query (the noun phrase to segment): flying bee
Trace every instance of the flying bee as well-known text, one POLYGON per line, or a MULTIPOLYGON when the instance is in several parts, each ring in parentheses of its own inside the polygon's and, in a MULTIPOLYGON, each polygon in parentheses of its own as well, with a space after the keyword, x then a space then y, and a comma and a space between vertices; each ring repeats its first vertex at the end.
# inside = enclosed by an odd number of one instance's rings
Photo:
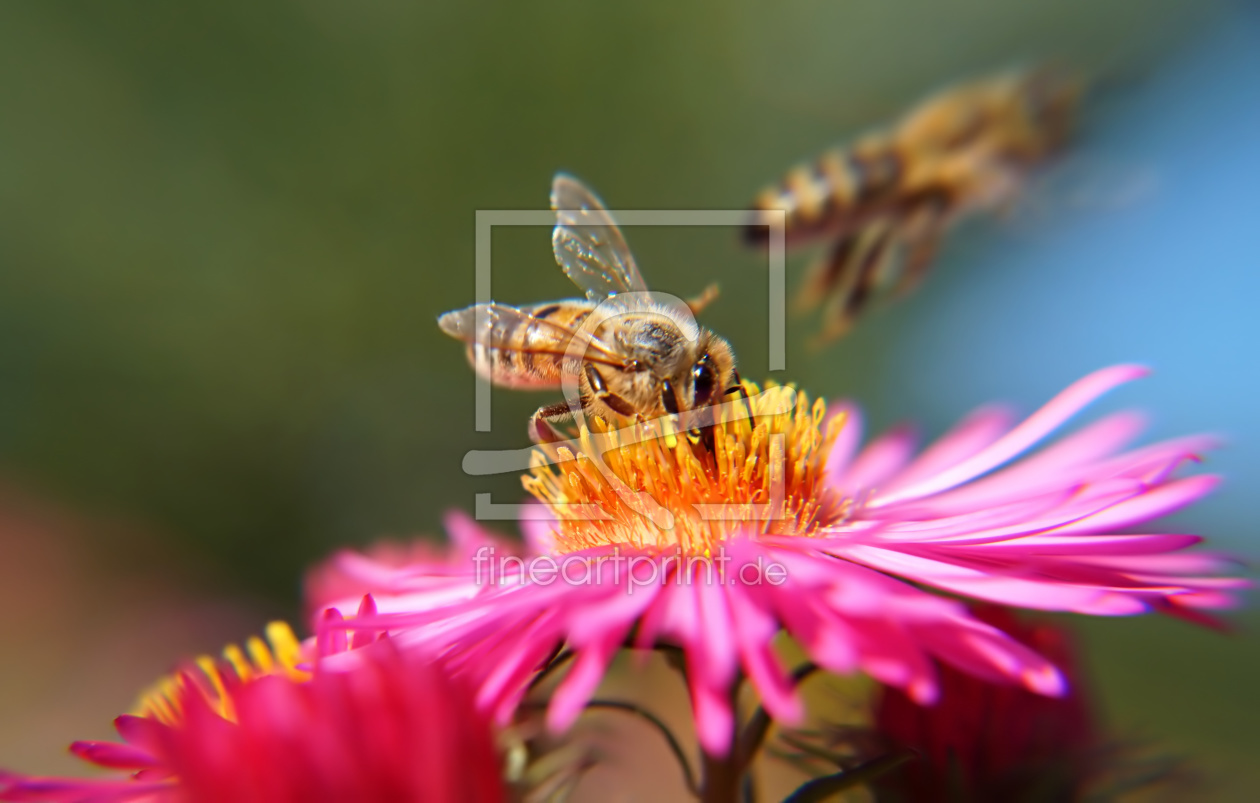
POLYGON ((896 292, 903 295, 918 285, 935 257, 944 233, 960 219, 975 212, 1006 209, 1014 200, 1032 170, 1060 150, 1071 134, 1083 85, 1076 77, 1046 66, 956 86, 924 101, 893 127, 863 136, 848 146, 826 153, 813 164, 794 168, 779 185, 766 189, 758 198, 745 234, 751 245, 766 243, 774 209, 785 212, 784 242, 789 249, 826 240, 826 255, 809 269, 797 298, 797 308, 808 311, 826 298, 821 343, 844 336, 877 288, 897 273, 896 292))
POLYGON ((437 319, 442 331, 468 344, 468 357, 476 372, 498 386, 527 389, 577 388, 576 406, 563 402, 540 408, 531 419, 531 437, 548 440, 552 434, 542 422, 562 421, 579 410, 618 426, 701 409, 721 401, 726 394, 741 391, 732 349, 726 340, 695 323, 694 316, 717 296, 712 284, 700 298, 684 302, 650 293, 619 228, 599 199, 574 177, 558 173, 552 184, 551 205, 557 215, 552 240, 555 258, 565 274, 585 293, 585 298, 560 300, 518 307, 492 302, 446 313, 437 319))

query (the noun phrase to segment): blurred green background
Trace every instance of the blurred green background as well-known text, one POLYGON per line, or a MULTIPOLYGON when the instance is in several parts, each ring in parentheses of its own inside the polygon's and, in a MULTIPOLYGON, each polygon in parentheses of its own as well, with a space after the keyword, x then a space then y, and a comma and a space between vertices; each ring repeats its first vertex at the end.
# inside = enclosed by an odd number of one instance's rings
MULTIPOLYGON (((1185 0, 765 3, 672 4, 335 2, 69 3, 0 4, 0 471, 6 486, 91 525, 64 528, 68 554, 87 555, 104 599, 139 575, 162 575, 262 614, 296 614, 303 569, 338 546, 438 532, 441 513, 489 489, 500 502, 520 496, 517 477, 469 478, 458 469, 465 450, 523 446, 525 419, 544 397, 496 392, 493 433, 473 432, 473 384, 460 348, 437 331, 435 316, 472 301, 475 209, 545 209, 551 174, 562 169, 583 177, 616 209, 739 208, 793 163, 884 120, 943 83, 1050 56, 1103 76, 1078 158, 1071 158, 1014 220, 971 224, 951 240, 925 293, 877 313, 849 340, 819 355, 805 349, 816 320, 791 323, 785 374, 817 393, 858 397, 877 427, 911 415, 931 433, 993 396, 1032 406, 1087 371, 1117 359, 1152 361, 1165 373, 1124 401, 1174 415, 1168 433, 1245 426, 1255 382, 1232 383, 1257 335, 1236 283, 1257 284, 1255 250, 1232 221, 1257 209, 1249 193, 1260 165, 1255 5, 1185 0), (1224 256, 1202 259, 1205 240, 1229 246, 1224 256)), ((1253 680, 1260 663, 1258 645, 1159 621, 1093 623, 1099 678, 1118 724, 1196 754, 1221 773, 1214 800, 1260 793, 1253 680)), ((704 321, 732 340, 748 378, 766 377, 765 266, 726 229, 633 229, 627 235, 652 285, 685 296, 718 279, 724 292, 704 321)), ((523 303, 572 294, 550 255, 548 229, 495 232, 493 286, 495 299, 523 303)), ((1246 482, 1235 482, 1201 518, 1184 513, 1177 522, 1255 551, 1246 482)), ((1237 443, 1231 477, 1256 477, 1244 435, 1237 443)), ((0 731, 19 731, 28 709, 0 707, 0 731)), ((16 535, 0 542, 9 572, 22 573, 16 535)))

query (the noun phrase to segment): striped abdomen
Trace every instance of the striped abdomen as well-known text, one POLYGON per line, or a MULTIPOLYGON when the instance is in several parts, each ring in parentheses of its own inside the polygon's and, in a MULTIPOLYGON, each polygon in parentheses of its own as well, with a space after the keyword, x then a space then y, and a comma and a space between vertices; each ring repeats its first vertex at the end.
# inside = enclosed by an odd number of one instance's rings
POLYGON ((870 135, 849 148, 830 151, 813 164, 794 168, 779 185, 766 189, 756 201, 754 217, 744 232, 751 243, 765 242, 771 217, 765 210, 784 210, 788 246, 826 236, 845 236, 877 221, 892 221, 919 213, 925 205, 961 212, 1000 199, 1020 174, 1060 148, 1071 130, 1082 87, 1075 77, 1047 67, 966 84, 940 93, 911 111, 891 130, 870 135))
POLYGON ((516 308, 519 315, 503 315, 493 308, 484 312, 487 319, 484 333, 469 341, 467 356, 477 373, 497 385, 520 389, 545 389, 560 386, 562 374, 567 372, 576 377, 580 368, 581 351, 577 351, 577 360, 566 357, 574 333, 589 313, 592 305, 584 300, 568 300, 516 308))
POLYGON ((849 232, 870 222, 897 205, 907 173, 907 157, 892 139, 872 139, 852 149, 829 151, 811 165, 803 165, 791 170, 779 185, 766 189, 754 204, 754 216, 745 230, 746 238, 753 243, 766 242, 773 215, 765 214, 768 210, 784 210, 786 241, 790 245, 824 235, 832 236, 849 232))

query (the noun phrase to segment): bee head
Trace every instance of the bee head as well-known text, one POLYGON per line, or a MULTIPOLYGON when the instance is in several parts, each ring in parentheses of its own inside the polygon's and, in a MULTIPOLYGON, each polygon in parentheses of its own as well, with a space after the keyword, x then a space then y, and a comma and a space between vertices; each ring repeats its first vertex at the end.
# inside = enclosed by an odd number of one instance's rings
POLYGON ((607 419, 618 421, 648 420, 720 403, 734 376, 734 354, 726 340, 705 329, 692 326, 689 339, 681 327, 654 316, 624 330, 620 344, 627 361, 620 369, 588 362, 583 365, 582 390, 591 403, 591 410, 607 419))

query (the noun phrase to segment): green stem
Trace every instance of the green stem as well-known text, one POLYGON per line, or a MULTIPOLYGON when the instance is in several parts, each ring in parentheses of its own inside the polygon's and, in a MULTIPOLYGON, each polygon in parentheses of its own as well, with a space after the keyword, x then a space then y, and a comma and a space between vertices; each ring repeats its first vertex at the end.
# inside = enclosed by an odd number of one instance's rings
POLYGON ((907 750, 902 750, 869 761, 851 769, 811 780, 801 786, 785 799, 783 803, 819 803, 842 791, 866 784, 915 757, 915 752, 907 750))
MULTIPOLYGON (((763 707, 759 706, 739 736, 736 752, 741 772, 746 771, 763 743, 772 721, 771 717, 763 707)), ((792 675, 794 683, 798 686, 819 668, 811 662, 807 662, 795 670, 792 675)))
POLYGON ((562 666, 574 657, 573 650, 567 650, 561 651, 563 645, 558 645, 546 664, 531 681, 529 685, 529 691, 532 691, 539 687, 555 670, 562 666))
POLYGON ((738 803, 740 796, 740 774, 735 756, 733 751, 724 758, 716 758, 706 753, 703 754, 703 765, 704 783, 699 799, 704 803, 738 803))
POLYGON ((739 803, 743 789, 742 781, 744 774, 738 750, 739 734, 739 719, 738 696, 743 680, 742 675, 737 677, 731 688, 729 702, 734 720, 731 747, 724 757, 715 757, 702 750, 703 770, 703 782, 700 799, 704 803, 739 803))
POLYGON ((634 703, 624 701, 600 699, 593 699, 586 705, 586 709, 603 709, 619 711, 634 714, 650 724, 663 736, 681 768, 688 791, 697 796, 699 791, 692 767, 681 744, 665 723, 652 712, 634 703))

